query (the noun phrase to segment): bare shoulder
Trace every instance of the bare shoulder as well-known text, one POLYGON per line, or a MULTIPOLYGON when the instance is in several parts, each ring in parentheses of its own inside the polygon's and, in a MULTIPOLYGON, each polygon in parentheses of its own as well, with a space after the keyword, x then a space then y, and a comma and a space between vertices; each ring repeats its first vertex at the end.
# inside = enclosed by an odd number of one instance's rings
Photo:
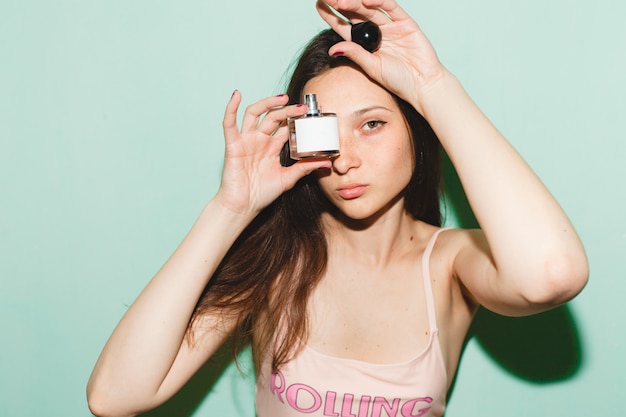
POLYGON ((427 254, 432 281, 435 286, 442 304, 447 306, 450 310, 462 310, 466 314, 472 315, 478 304, 464 284, 458 271, 460 258, 468 258, 477 263, 489 263, 490 256, 488 247, 483 232, 479 229, 441 228, 429 225, 426 231, 432 246, 432 252, 427 254))
POLYGON ((459 269, 458 271, 459 262, 463 263, 470 259, 482 263, 492 264, 491 259, 492 258, 488 243, 482 230, 476 229, 446 228, 448 229, 442 229, 440 235, 437 239, 437 249, 450 265, 452 275, 459 279, 459 269))
POLYGON ((472 308, 477 308, 480 303, 473 294, 467 282, 469 276, 476 278, 479 276, 485 277, 491 274, 495 271, 493 258, 486 238, 482 230, 478 229, 465 229, 456 228, 452 229, 443 230, 438 240, 439 250, 447 265, 451 284, 461 294, 464 301, 472 308))
POLYGON ((455 255, 462 250, 470 248, 482 248, 487 244, 482 230, 478 229, 446 228, 442 228, 438 241, 441 247, 445 249, 445 251, 451 255, 455 255))
POLYGON ((433 249, 433 259, 446 264, 451 277, 459 278, 455 267, 460 258, 466 256, 490 259, 489 247, 482 230, 478 229, 444 228, 435 228, 432 232, 433 234, 438 233, 433 249))

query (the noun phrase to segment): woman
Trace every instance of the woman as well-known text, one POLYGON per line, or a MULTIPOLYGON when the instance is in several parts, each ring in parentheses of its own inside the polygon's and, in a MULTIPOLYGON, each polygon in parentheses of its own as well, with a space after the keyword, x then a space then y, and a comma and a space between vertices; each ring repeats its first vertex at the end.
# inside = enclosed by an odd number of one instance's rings
POLYGON ((233 333, 239 342, 251 341, 257 376, 257 412, 259 416, 325 415, 330 416, 441 416, 445 408, 445 396, 456 370, 466 331, 479 304, 500 314, 519 316, 537 313, 567 302, 585 286, 588 270, 584 249, 569 220, 538 178, 468 97, 457 80, 443 67, 418 25, 392 0, 317 1, 318 12, 334 31, 322 32, 304 51, 286 94, 265 99, 247 108, 239 130, 235 119, 242 95, 235 91, 224 116, 226 152, 222 184, 182 243, 129 309, 106 344, 88 385, 89 406, 96 415, 130 416, 152 408, 170 398, 233 333), (305 107, 294 105, 307 93, 316 93, 324 111, 338 113, 341 154, 333 159, 302 160, 287 167, 284 146, 288 134, 285 119, 306 113, 305 107), (438 209, 439 142, 453 161, 481 230, 441 229, 438 209), (381 49, 371 54, 350 40, 350 25, 333 13, 328 4, 355 21, 368 20, 378 24, 382 33, 381 49))

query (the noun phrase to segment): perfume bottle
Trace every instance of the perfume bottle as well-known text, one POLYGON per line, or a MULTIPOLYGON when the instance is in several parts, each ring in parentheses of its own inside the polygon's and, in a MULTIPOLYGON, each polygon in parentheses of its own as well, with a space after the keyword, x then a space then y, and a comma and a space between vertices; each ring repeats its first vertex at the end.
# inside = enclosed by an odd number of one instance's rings
POLYGON ((337 118, 336 114, 332 113, 322 113, 318 107, 317 99, 315 94, 305 94, 305 103, 307 106, 307 113, 303 115, 289 118, 288 123, 290 133, 289 137, 290 155, 292 159, 296 160, 306 158, 315 158, 335 156, 339 154, 339 140, 337 118))

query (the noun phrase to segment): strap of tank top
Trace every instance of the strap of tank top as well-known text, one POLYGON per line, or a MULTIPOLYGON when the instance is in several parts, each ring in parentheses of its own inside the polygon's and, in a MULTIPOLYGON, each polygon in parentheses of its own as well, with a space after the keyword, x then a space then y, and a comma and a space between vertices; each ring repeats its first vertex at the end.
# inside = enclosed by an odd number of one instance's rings
POLYGON ((430 273, 430 257, 437 238, 440 233, 449 228, 442 228, 433 233, 427 244, 422 257, 422 274, 424 282, 425 296, 426 300, 430 332, 433 332, 437 330, 436 310, 435 311, 434 297, 432 289, 430 273))

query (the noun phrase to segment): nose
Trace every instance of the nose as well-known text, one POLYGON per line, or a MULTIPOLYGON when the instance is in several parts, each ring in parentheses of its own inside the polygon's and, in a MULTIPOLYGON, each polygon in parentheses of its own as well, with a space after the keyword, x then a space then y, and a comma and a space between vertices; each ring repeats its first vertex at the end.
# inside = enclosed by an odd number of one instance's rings
POLYGON ((351 136, 344 134, 340 130, 340 153, 332 161, 333 170, 340 175, 346 174, 349 170, 360 166, 361 162, 358 151, 358 145, 351 136))

